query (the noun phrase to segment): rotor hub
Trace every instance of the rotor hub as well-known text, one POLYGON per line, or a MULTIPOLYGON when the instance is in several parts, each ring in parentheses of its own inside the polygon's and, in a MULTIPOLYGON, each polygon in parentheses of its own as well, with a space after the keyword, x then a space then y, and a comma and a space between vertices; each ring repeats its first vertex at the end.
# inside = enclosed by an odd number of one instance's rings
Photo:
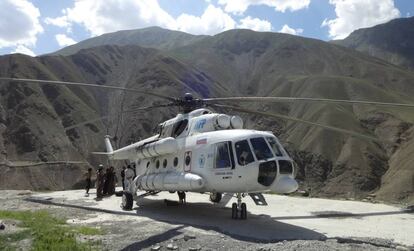
POLYGON ((178 99, 177 102, 177 106, 181 107, 183 113, 188 113, 196 109, 204 107, 205 105, 202 99, 195 99, 191 93, 185 93, 184 97, 182 99, 178 99))

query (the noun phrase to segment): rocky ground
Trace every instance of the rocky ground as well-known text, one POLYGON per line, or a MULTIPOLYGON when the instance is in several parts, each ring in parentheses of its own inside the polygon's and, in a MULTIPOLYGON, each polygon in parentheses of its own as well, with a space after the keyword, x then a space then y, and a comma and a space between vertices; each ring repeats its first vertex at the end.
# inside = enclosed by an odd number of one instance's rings
MULTIPOLYGON (((235 221, 230 219, 228 208, 205 203, 196 195, 187 196, 188 205, 165 206, 163 198, 171 199, 175 196, 167 193, 145 200, 132 211, 126 212, 119 209, 120 198, 116 196, 97 202, 91 197, 83 197, 83 191, 78 190, 47 193, 33 193, 29 191, 12 191, 2 190, 0 194, 0 210, 37 210, 44 209, 56 216, 66 218, 69 224, 78 224, 102 228, 104 235, 86 236, 81 238, 100 241, 103 250, 396 250, 412 250, 414 217, 412 210, 390 211, 390 207, 384 206, 385 211, 379 211, 379 205, 360 205, 364 213, 346 213, 347 207, 344 201, 319 200, 321 204, 334 202, 345 211, 341 214, 336 211, 331 211, 325 207, 313 215, 297 215, 297 208, 280 209, 282 216, 276 216, 267 210, 276 210, 268 206, 266 210, 250 205, 247 198, 249 217, 246 221, 235 221), (358 221, 367 228, 363 231, 358 231, 358 221), (390 232, 380 228, 389 225, 390 232), (350 233, 355 237, 346 237, 350 233), (399 232, 392 228, 401 229, 399 232), (343 222, 342 226, 337 222, 343 222), (353 224, 355 229, 351 230, 353 224)), ((5 229, 0 231, 0 235, 12 231, 19 231, 14 221, 0 219, 5 224, 5 229)), ((305 205, 312 210, 317 202, 308 200, 309 204, 298 203, 298 208, 305 205)), ((269 196, 268 200, 272 202, 276 200, 289 202, 282 196, 269 196)), ((29 249, 31 240, 26 240, 19 243, 23 250, 29 249)))

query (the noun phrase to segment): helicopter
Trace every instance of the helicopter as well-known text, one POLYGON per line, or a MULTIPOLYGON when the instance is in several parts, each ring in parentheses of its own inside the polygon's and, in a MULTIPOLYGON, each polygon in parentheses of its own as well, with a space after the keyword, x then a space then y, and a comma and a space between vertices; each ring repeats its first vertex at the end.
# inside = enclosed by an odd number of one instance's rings
MULTIPOLYGON (((250 195, 257 205, 267 205, 262 193, 267 192, 286 194, 296 192, 299 183, 295 180, 297 168, 292 158, 276 136, 271 131, 262 131, 243 128, 244 122, 240 116, 218 113, 211 109, 218 108, 298 122, 345 134, 362 139, 385 143, 384 141, 372 136, 335 127, 304 120, 285 115, 251 110, 235 105, 222 104, 226 102, 305 102, 332 103, 349 105, 358 104, 394 107, 408 107, 413 108, 414 104, 377 102, 371 101, 346 100, 294 97, 228 97, 199 99, 188 93, 182 98, 176 98, 153 92, 121 87, 63 81, 8 78, 0 78, 0 81, 15 82, 29 84, 48 84, 68 86, 76 86, 133 92, 157 97, 169 101, 167 103, 134 109, 146 111, 155 108, 175 106, 181 108, 181 112, 175 117, 159 124, 155 135, 118 149, 114 149, 109 135, 104 137, 106 152, 94 152, 94 154, 107 156, 109 160, 126 160, 135 165, 135 171, 128 169, 125 174, 126 186, 122 194, 121 207, 125 210, 132 210, 133 202, 141 197, 136 195, 138 191, 145 191, 148 195, 164 191, 183 193, 187 192, 208 193, 212 202, 219 203, 225 194, 235 194, 237 199, 232 205, 232 219, 247 219, 247 207, 243 200, 246 195, 250 195)), ((101 117, 72 126, 71 128, 102 119, 101 117)))

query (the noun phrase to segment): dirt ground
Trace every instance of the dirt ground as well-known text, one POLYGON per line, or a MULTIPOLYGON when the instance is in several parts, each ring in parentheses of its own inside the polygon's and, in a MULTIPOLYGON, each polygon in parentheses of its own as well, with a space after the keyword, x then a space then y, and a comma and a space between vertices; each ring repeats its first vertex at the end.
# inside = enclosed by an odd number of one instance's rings
MULTIPOLYGON (((209 204, 207 195, 187 194, 187 205, 165 205, 164 199, 175 200, 176 194, 162 193, 141 200, 132 211, 122 211, 119 206, 121 198, 114 196, 98 201, 93 200, 94 194, 84 198, 82 190, 65 191, 46 193, 33 193, 29 191, 18 191, 2 190, 0 194, 0 210, 33 210, 46 209, 56 216, 66 218, 69 224, 78 224, 102 228, 104 235, 83 237, 101 241, 103 250, 396 250, 413 250, 414 215, 412 210, 405 210, 385 205, 357 202, 350 204, 346 201, 324 200, 320 199, 310 200, 270 195, 266 197, 270 206, 261 208, 252 204, 250 198, 244 198, 248 206, 249 215, 247 220, 231 220, 229 206, 209 204), (326 206, 334 204, 337 208, 326 206)), ((6 231, 16 231, 9 221, 3 221, 6 226, 6 231)), ((22 250, 28 249, 30 245, 30 240, 22 243, 22 250)))

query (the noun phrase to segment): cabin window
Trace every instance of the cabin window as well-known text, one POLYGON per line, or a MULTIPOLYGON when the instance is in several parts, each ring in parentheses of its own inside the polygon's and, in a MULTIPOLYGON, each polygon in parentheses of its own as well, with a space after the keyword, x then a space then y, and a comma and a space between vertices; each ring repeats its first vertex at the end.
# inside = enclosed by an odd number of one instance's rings
POLYGON ((283 155, 280 147, 275 138, 271 137, 268 137, 266 138, 273 151, 276 156, 281 156, 283 155))
POLYGON ((188 120, 186 119, 179 121, 174 124, 171 136, 172 137, 176 138, 177 137, 186 129, 188 124, 188 120))
POLYGON ((222 142, 216 144, 215 159, 215 168, 234 168, 234 163, 231 144, 230 142, 222 142))
POLYGON ((174 163, 174 167, 176 167, 178 164, 178 157, 175 157, 174 160, 173 165, 174 163))
POLYGON ((293 172, 293 166, 291 161, 285 160, 280 160, 278 161, 279 165, 279 173, 282 174, 292 174, 293 172))
POLYGON ((248 165, 249 163, 254 162, 254 158, 251 150, 247 140, 243 140, 236 143, 235 142, 235 147, 237 158, 238 164, 242 166, 248 165))
POLYGON ((185 165, 188 166, 189 166, 191 161, 191 158, 188 154, 185 158, 185 165))
POLYGON ((158 169, 160 166, 160 161, 158 159, 156 162, 156 168, 158 169))
POLYGON ((163 164, 163 168, 166 168, 167 164, 167 159, 164 159, 163 164))
POLYGON ((264 139, 265 138, 259 137, 258 138, 254 138, 250 139, 251 145, 252 143, 254 153, 258 161, 259 160, 265 160, 273 157, 273 155, 269 147, 264 139))

